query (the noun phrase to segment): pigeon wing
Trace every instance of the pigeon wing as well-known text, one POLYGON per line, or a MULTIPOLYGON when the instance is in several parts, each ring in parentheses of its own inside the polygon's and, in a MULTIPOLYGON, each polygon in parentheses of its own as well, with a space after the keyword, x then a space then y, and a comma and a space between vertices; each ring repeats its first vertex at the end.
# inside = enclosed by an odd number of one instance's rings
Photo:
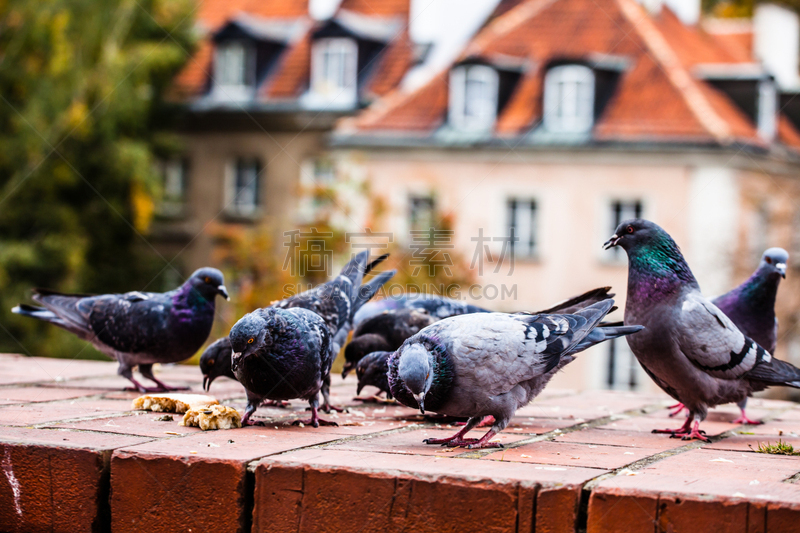
POLYGON ((455 359, 459 375, 470 374, 476 385, 491 395, 501 394, 509 391, 517 384, 547 373, 559 363, 561 355, 574 343, 574 332, 587 322, 583 317, 564 315, 509 315, 501 313, 463 315, 443 320, 423 330, 423 334, 430 332, 435 337, 448 338, 449 350, 455 359))
POLYGON ((169 315, 172 304, 170 297, 166 294, 148 293, 144 294, 139 292, 116 295, 108 295, 87 299, 81 303, 81 307, 88 315, 88 323, 99 341, 117 351, 129 353, 148 353, 158 349, 157 343, 162 341, 162 333, 168 326, 169 315))
POLYGON ((710 375, 722 379, 736 379, 751 370, 764 359, 765 350, 742 333, 725 314, 710 301, 696 292, 692 292, 685 299, 680 310, 680 326, 676 331, 677 342, 682 353, 696 366, 710 375))

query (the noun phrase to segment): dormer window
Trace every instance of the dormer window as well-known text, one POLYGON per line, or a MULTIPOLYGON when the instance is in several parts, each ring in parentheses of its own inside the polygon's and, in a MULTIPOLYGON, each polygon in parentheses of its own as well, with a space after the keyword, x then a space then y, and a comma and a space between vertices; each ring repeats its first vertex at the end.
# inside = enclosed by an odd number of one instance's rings
POLYGON ((757 122, 758 132, 762 139, 768 141, 772 141, 776 133, 777 111, 777 93, 774 81, 770 79, 760 81, 758 89, 757 122))
POLYGON ((213 90, 217 98, 225 100, 239 100, 251 98, 254 84, 254 54, 252 48, 242 41, 219 42, 216 47, 213 90))
POLYGON ((492 129, 496 120, 498 105, 498 73, 494 68, 483 65, 463 65, 452 69, 450 76, 449 120, 456 129, 474 131, 488 131, 492 129))
POLYGON ((544 92, 544 111, 543 120, 545 129, 552 132, 581 133, 589 132, 593 126, 594 115, 595 78, 593 70, 583 65, 559 65, 549 69, 545 77, 544 92))
POLYGON ((352 107, 357 103, 357 80, 358 46, 352 38, 318 38, 313 44, 312 57, 311 88, 314 95, 329 103, 343 106, 352 107))

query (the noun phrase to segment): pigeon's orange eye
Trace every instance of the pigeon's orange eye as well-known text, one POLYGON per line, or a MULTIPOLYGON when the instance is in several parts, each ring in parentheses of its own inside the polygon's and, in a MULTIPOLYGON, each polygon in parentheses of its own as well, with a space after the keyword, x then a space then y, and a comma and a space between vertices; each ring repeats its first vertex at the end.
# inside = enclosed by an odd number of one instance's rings
POLYGON ((765 260, 768 264, 772 264, 772 261, 770 257, 766 257, 765 260))
POLYGON ((634 228, 632 226, 628 226, 627 231, 630 235, 631 234, 634 232, 634 228))
POLYGON ((210 277, 205 277, 204 279, 205 283, 210 283, 211 281, 210 277))
POLYGON ((248 344, 250 344, 254 342, 254 338, 251 338, 248 340, 248 344))
POLYGON ((215 360, 211 359, 206 363, 210 366, 213 366, 215 364, 215 360))

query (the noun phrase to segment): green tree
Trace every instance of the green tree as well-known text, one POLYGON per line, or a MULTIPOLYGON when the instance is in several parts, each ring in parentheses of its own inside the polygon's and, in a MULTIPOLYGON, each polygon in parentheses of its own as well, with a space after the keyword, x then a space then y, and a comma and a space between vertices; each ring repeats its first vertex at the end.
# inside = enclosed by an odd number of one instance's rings
POLYGON ((13 0, 0 3, 0 351, 26 352, 37 355, 75 356, 82 344, 57 328, 10 314, 11 306, 28 300, 30 287, 41 286, 68 291, 103 292, 137 289, 162 290, 157 275, 169 267, 145 239, 160 181, 154 161, 175 149, 176 139, 168 130, 176 109, 165 101, 171 81, 193 50, 193 0, 13 0))

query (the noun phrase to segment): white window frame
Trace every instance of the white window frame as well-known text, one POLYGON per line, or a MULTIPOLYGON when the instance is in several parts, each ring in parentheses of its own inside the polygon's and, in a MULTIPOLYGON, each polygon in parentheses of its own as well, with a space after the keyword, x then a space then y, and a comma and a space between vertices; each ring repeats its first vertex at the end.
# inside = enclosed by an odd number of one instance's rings
POLYGON ((172 158, 161 163, 160 168, 162 179, 163 192, 161 201, 158 207, 158 213, 163 216, 171 217, 182 216, 186 204, 187 182, 187 161, 183 158, 172 158))
POLYGON ((456 128, 460 130, 480 132, 489 131, 494 127, 497 117, 499 78, 498 72, 494 68, 484 65, 462 65, 452 69, 450 75, 449 114, 450 123, 456 128), (484 89, 476 91, 470 89, 470 84, 482 85, 484 89))
POLYGON ((253 47, 247 42, 238 40, 220 42, 216 45, 214 59, 214 76, 212 92, 215 99, 230 101, 251 100, 254 94, 255 74, 255 55, 253 47), (237 73, 231 72, 238 69, 237 73))
POLYGON ((774 81, 770 79, 760 80, 758 87, 757 126, 758 132, 762 139, 770 142, 774 140, 777 129, 778 96, 774 81))
POLYGON ((546 130, 554 132, 575 133, 587 133, 592 129, 594 122, 595 75, 591 68, 582 65, 570 64, 557 66, 549 69, 545 76, 544 91, 544 104, 543 123, 546 130))
POLYGON ((225 174, 225 210, 228 214, 240 217, 250 218, 257 217, 260 213, 261 199, 261 175, 263 171, 259 159, 255 157, 236 157, 227 162, 225 174), (240 186, 240 169, 252 175, 248 177, 243 177, 247 182, 240 186))
POLYGON ((350 107, 355 106, 357 98, 358 45, 354 39, 345 37, 336 37, 334 38, 321 38, 314 41, 312 48, 311 91, 315 97, 327 103, 350 107), (338 54, 338 63, 334 63, 328 59, 338 54))
POLYGON ((411 195, 409 198, 409 214, 408 225, 410 230, 415 231, 427 231, 436 225, 435 215, 436 217, 436 200, 433 196, 427 195, 411 195), (428 222, 415 220, 419 218, 418 214, 423 214, 421 208, 425 204, 424 208, 428 213, 424 213, 428 218, 428 222))
POLYGON ((533 198, 523 198, 513 197, 508 199, 506 207, 507 213, 507 235, 511 237, 511 229, 514 229, 514 240, 509 244, 514 258, 535 258, 538 253, 539 242, 538 235, 538 202, 533 198))
MULTIPOLYGON (((645 211, 645 203, 643 199, 639 198, 612 198, 607 204, 609 225, 609 235, 613 234, 617 227, 622 221, 633 218, 643 218, 645 211), (616 204, 620 204, 620 216, 616 217, 616 204)), ((607 251, 603 251, 606 257, 610 255, 615 261, 624 261, 625 254, 621 247, 614 247, 607 251)))

